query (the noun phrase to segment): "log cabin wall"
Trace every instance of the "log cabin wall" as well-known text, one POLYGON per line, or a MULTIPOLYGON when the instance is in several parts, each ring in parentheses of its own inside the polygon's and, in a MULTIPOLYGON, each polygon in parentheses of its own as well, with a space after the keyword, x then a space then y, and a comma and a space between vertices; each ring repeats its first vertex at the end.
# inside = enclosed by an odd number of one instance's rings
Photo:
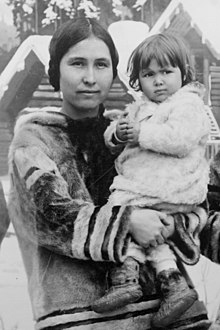
POLYGON ((220 66, 211 66, 210 68, 210 72, 211 90, 210 97, 212 110, 215 117, 217 121, 219 126, 220 126, 220 66))
POLYGON ((12 134, 9 124, 6 122, 1 122, 0 120, 0 176, 3 176, 7 174, 8 172, 8 156, 7 158, 9 146, 13 135, 12 134))

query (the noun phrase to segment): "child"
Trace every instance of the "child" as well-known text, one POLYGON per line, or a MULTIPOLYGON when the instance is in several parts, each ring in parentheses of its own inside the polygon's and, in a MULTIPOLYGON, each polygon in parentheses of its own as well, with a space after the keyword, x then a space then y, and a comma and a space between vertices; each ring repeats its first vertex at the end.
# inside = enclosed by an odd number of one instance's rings
MULTIPOLYGON (((197 82, 193 82, 193 70, 189 52, 182 40, 173 35, 163 34, 157 34, 146 39, 132 52, 128 65, 130 76, 129 84, 136 90, 142 91, 144 95, 143 99, 128 105, 126 111, 117 120, 113 120, 105 133, 106 143, 113 152, 123 149, 116 161, 116 169, 118 174, 115 178, 111 187, 112 194, 110 198, 115 205, 130 204, 139 207, 148 207, 159 216, 163 223, 165 215, 170 222, 169 237, 174 233, 174 224, 169 214, 197 212, 197 205, 203 202, 206 197, 209 174, 209 168, 205 156, 206 144, 210 129, 208 116, 204 110, 205 106, 202 99, 204 92, 203 86, 197 82)), ((98 312, 110 311, 142 298, 142 291, 139 282, 139 264, 150 260, 155 270, 159 282, 162 299, 159 310, 153 318, 152 323, 156 328, 165 327, 170 324, 192 305, 198 297, 196 291, 188 286, 184 277, 178 269, 174 252, 166 242, 158 242, 158 246, 144 249, 131 241, 128 256, 123 264, 115 267, 110 273, 111 286, 105 296, 94 303, 93 309, 98 312)), ((108 116, 114 115, 114 111, 110 111, 108 116)))

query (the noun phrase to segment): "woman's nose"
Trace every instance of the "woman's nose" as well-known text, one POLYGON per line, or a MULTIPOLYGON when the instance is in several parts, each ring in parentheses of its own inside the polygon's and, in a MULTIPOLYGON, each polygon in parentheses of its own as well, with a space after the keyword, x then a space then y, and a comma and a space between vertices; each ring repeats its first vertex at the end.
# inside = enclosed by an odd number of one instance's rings
POLYGON ((95 84, 96 80, 95 82, 95 73, 93 68, 87 68, 87 70, 86 70, 84 75, 83 80, 85 84, 93 84, 91 85, 95 84))

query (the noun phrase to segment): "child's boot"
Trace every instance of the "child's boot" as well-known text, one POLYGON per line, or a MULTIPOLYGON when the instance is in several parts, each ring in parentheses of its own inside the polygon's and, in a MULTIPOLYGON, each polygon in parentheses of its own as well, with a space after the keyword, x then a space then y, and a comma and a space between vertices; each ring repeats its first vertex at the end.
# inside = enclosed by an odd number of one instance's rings
POLYGON ((181 273, 176 269, 170 269, 161 271, 158 275, 158 280, 160 284, 160 289, 162 296, 162 300, 159 309, 152 319, 152 326, 155 328, 165 328, 170 324, 178 320, 182 313, 184 313, 195 301, 198 297, 197 293, 194 289, 190 289, 185 279, 181 273))
POLYGON ((115 266, 109 273, 109 288, 104 296, 94 302, 92 306, 93 310, 98 313, 103 313, 112 311, 134 302, 141 298, 143 294, 142 289, 139 283, 139 264, 133 257, 128 257, 123 264, 119 266, 115 266))
POLYGON ((208 318, 207 311, 205 306, 203 302, 198 300, 195 300, 195 301, 176 321, 165 328, 162 329, 165 330, 220 330, 218 329, 212 328, 211 322, 208 318))

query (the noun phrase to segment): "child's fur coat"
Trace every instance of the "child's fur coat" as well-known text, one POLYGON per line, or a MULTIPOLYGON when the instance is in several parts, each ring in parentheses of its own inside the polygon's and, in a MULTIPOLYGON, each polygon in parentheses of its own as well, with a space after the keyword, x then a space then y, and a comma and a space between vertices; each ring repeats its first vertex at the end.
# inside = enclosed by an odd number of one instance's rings
MULTIPOLYGON (((134 204, 141 203, 150 207, 154 207, 159 204, 164 203, 173 204, 173 212, 184 211, 188 211, 183 209, 178 209, 178 206, 199 204, 205 200, 207 192, 207 187, 209 179, 209 165, 205 158, 206 145, 210 129, 209 119, 204 109, 205 105, 199 95, 201 90, 199 83, 193 83, 183 87, 160 105, 147 100, 134 102, 127 107, 129 122, 140 122, 140 131, 138 145, 133 145, 127 144, 116 160, 116 169, 118 174, 114 179, 111 190, 117 190, 116 199, 119 204, 120 199, 126 203, 132 199, 134 204)), ((114 133, 116 124, 114 120, 105 133, 106 144, 113 150, 112 135, 114 133)))

